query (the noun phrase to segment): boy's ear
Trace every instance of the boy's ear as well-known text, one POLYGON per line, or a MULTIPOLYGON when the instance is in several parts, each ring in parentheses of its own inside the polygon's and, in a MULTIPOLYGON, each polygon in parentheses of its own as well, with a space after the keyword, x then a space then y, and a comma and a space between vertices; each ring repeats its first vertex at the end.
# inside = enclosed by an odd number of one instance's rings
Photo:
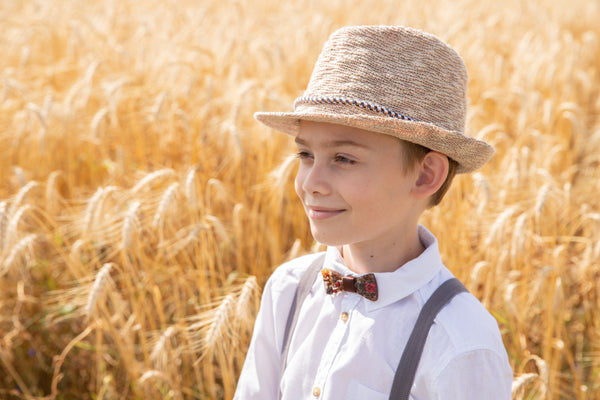
POLYGON ((413 188, 413 193, 417 198, 422 199, 427 198, 437 192, 438 190, 444 183, 448 174, 449 166, 449 162, 447 156, 435 151, 431 151, 426 154, 422 160, 417 166, 417 171, 415 184, 413 188))

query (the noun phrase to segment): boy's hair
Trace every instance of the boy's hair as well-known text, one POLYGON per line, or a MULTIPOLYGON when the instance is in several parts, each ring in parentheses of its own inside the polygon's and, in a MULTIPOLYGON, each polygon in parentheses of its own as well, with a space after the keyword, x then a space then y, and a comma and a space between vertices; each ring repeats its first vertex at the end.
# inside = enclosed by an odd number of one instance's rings
MULTIPOLYGON (((400 140, 402 151, 405 161, 405 165, 408 172, 412 171, 418 163, 422 161, 426 154, 433 151, 423 146, 403 140, 400 140)), ((436 192, 429 198, 428 208, 434 207, 440 203, 448 190, 456 174, 457 166, 458 166, 457 162, 448 157, 449 164, 448 173, 444 182, 436 192)))

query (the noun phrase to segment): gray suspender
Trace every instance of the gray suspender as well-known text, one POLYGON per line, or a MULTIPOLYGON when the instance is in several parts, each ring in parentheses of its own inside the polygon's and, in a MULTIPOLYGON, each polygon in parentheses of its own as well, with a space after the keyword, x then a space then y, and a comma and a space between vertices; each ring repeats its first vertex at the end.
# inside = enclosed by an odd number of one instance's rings
MULTIPOLYGON (((301 277, 289 312, 283 339, 283 343, 281 357, 281 365, 280 374, 282 375, 284 370, 285 370, 291 335, 295 328, 301 306, 306 297, 310 291, 318 273, 322 268, 325 256, 325 252, 315 258, 315 259, 305 271, 301 277)), ((278 399, 281 399, 280 386, 278 386, 278 399)))
MULTIPOLYGON (((431 296, 422 308, 412 332, 406 345, 394 378, 389 400, 408 400, 418 365, 426 340, 427 336, 436 316, 443 307, 456 295, 467 290, 457 278, 451 278, 443 283, 431 296)), ((289 347, 290 338, 297 322, 299 311, 304 300, 310 291, 317 275, 322 267, 324 258, 324 254, 317 257, 309 266, 300 279, 295 297, 292 303, 284 333, 281 360, 281 375, 285 369, 289 347)), ((278 399, 281 399, 281 394, 278 388, 278 399)))
POLYGON ((281 373, 285 369, 291 334, 295 328, 301 306, 306 297, 310 291, 318 273, 322 269, 325 253, 317 257, 309 266, 300 279, 291 307, 288 317, 284 333, 281 362, 281 373))
POLYGON ((461 282, 455 278, 451 278, 444 282, 430 297, 421 310, 397 368, 390 395, 390 400, 408 400, 413 383, 420 358, 430 329, 439 311, 456 295, 467 290, 461 282))

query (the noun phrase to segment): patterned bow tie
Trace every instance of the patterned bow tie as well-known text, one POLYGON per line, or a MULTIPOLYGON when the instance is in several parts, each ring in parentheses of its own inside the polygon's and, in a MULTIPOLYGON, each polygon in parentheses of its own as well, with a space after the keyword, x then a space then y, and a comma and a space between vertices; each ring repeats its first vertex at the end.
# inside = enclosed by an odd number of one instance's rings
POLYGON ((338 272, 327 269, 321 270, 327 294, 335 294, 344 291, 356 293, 372 301, 376 301, 378 298, 378 291, 375 276, 373 273, 366 274, 358 277, 347 276, 343 276, 338 272))

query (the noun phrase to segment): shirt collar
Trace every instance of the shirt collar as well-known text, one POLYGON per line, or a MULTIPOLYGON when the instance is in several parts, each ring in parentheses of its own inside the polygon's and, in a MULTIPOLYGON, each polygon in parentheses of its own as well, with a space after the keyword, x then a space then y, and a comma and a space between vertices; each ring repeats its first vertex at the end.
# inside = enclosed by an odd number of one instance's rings
MULTIPOLYGON (((372 310, 380 308, 402 299, 410 295, 424 286, 433 279, 443 266, 438 246, 437 238, 423 226, 419 225, 418 230, 419 238, 425 249, 418 257, 409 261, 393 272, 381 273, 375 273, 378 289, 379 299, 375 302, 365 299, 367 310, 372 310)), ((344 275, 358 275, 350 270, 345 263, 339 251, 336 247, 331 246, 327 248, 324 264, 324 268, 328 268, 336 271, 344 275)), ((345 295, 355 295, 349 293, 345 295)))

